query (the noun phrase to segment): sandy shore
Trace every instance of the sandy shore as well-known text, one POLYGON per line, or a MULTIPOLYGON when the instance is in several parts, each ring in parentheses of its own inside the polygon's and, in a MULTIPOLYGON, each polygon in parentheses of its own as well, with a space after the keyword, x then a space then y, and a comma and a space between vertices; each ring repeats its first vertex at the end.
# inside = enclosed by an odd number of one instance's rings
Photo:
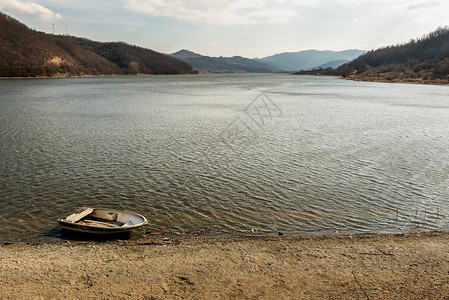
POLYGON ((291 237, 287 236, 218 238, 147 239, 136 241, 122 241, 103 243, 75 243, 31 245, 17 244, 0 246, 0 299, 103 299, 107 298, 128 299, 239 299, 243 298, 260 299, 337 298, 367 299, 422 298, 442 298, 449 295, 449 233, 413 233, 400 235, 362 235, 291 237))

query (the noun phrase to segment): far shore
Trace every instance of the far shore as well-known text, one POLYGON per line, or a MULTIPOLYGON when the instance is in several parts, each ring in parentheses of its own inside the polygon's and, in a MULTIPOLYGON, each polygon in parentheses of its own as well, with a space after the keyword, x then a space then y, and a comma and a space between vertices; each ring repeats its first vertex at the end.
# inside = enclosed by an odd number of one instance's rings
POLYGON ((45 76, 40 76, 18 77, 0 77, 0 80, 11 79, 52 79, 71 78, 79 78, 100 77, 105 77, 126 76, 156 76, 163 75, 161 76, 168 75, 180 76, 185 75, 199 75, 197 74, 152 74, 138 73, 136 74, 103 74, 89 75, 91 74, 85 75, 67 75, 45 76))
POLYGON ((327 76, 341 79, 345 79, 355 81, 371 82, 388 83, 416 84, 435 85, 449 85, 449 80, 437 79, 411 78, 403 77, 393 78, 385 77, 385 74, 374 75, 370 76, 362 75, 350 75, 345 77, 334 74, 325 74, 315 73, 311 70, 310 73, 292 73, 292 75, 297 75, 320 76, 327 76))
POLYGON ((0 245, 0 299, 105 299, 109 298, 128 299, 305 299, 400 299, 445 298, 449 293, 449 233, 429 232, 425 233, 332 235, 316 236, 272 236, 258 237, 252 236, 204 238, 200 237, 164 238, 155 236, 137 240, 105 242, 87 242, 29 245, 19 243, 0 245))
POLYGON ((390 83, 394 83, 415 84, 438 85, 449 85, 449 80, 435 79, 412 78, 396 78, 388 79, 384 77, 380 76, 371 76, 355 75, 351 75, 343 79, 347 79, 355 81, 373 82, 390 83))
POLYGON ((39 76, 19 77, 0 77, 0 80, 11 79, 51 79, 70 78, 78 78, 93 77, 97 77, 116 76, 123 76, 123 74, 105 74, 101 75, 71 75, 51 76, 39 76))

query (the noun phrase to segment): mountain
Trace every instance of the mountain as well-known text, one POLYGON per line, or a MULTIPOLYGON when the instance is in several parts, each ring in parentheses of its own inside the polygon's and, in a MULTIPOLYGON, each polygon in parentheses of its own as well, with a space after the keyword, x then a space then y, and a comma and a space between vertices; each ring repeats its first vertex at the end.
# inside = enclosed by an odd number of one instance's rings
POLYGON ((251 73, 270 73, 283 71, 280 69, 258 61, 239 56, 229 57, 214 57, 204 56, 184 49, 169 55, 187 63, 200 72, 215 73, 240 73, 244 72, 251 73))
POLYGON ((370 51, 354 60, 337 68, 337 74, 342 76, 359 80, 380 81, 405 82, 436 83, 449 83, 449 27, 440 28, 418 39, 412 39, 410 42, 382 48, 376 50, 370 51))
POLYGON ((335 69, 344 64, 349 62, 349 60, 335 60, 337 61, 332 61, 312 68, 312 70, 323 69, 329 69, 327 68, 335 69))
POLYGON ((22 77, 55 76, 101 75, 120 74, 134 74, 138 73, 151 74, 191 74, 196 72, 189 65, 175 58, 147 49, 126 44, 122 42, 106 43, 101 43, 78 37, 48 34, 30 29, 25 25, 7 15, 0 12, 0 77, 22 77))
POLYGON ((367 51, 361 50, 355 50, 333 51, 328 50, 324 51, 314 50, 303 50, 305 51, 281 53, 262 58, 256 58, 257 61, 266 63, 284 70, 289 71, 307 70, 333 61, 344 60, 351 61, 367 51))
POLYGON ((188 50, 183 49, 179 51, 169 55, 174 56, 187 58, 192 57, 204 57, 201 55, 188 50))

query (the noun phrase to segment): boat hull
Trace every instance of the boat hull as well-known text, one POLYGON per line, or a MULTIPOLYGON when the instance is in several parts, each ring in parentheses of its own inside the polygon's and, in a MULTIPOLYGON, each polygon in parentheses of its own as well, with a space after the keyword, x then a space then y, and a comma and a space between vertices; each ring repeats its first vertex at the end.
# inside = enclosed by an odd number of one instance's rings
POLYGON ((114 229, 96 228, 84 225, 70 224, 65 223, 59 221, 58 223, 62 229, 67 230, 86 233, 97 234, 116 234, 120 233, 129 232, 134 229, 114 229))

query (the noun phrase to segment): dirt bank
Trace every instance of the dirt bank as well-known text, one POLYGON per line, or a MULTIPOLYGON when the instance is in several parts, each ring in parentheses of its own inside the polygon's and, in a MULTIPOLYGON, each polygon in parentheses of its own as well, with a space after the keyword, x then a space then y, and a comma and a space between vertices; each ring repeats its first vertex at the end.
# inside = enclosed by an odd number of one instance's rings
POLYGON ((51 299, 55 298, 84 299, 120 298, 125 299, 214 299, 238 299, 243 298, 266 299, 331 298, 375 299, 380 298, 442 298, 449 295, 449 233, 414 233, 402 235, 362 235, 295 237, 286 236, 257 238, 253 237, 163 240, 152 240, 148 239, 130 242, 88 243, 66 243, 58 245, 31 245, 13 244, 0 247, 0 299, 51 299))

